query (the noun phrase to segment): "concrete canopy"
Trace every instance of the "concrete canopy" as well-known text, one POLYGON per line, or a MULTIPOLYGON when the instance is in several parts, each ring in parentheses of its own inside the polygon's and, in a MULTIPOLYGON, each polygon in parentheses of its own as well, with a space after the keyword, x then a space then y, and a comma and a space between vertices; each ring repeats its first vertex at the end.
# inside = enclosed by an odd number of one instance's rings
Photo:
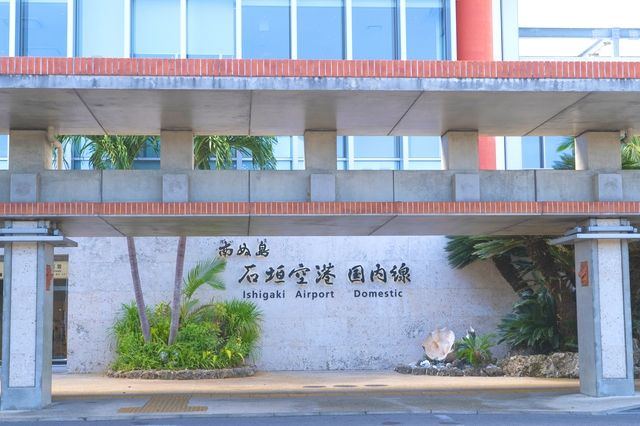
POLYGON ((449 130, 475 130, 488 135, 575 135, 587 131, 617 130, 640 127, 640 70, 630 67, 618 69, 615 63, 605 63, 602 70, 585 68, 583 63, 537 63, 527 68, 520 63, 411 61, 274 61, 128 60, 52 59, 51 72, 44 72, 44 64, 20 67, 4 58, 0 68, 0 131, 55 128, 60 134, 159 134, 161 129, 191 130, 199 134, 302 135, 306 129, 337 130, 338 135, 440 135, 449 130))

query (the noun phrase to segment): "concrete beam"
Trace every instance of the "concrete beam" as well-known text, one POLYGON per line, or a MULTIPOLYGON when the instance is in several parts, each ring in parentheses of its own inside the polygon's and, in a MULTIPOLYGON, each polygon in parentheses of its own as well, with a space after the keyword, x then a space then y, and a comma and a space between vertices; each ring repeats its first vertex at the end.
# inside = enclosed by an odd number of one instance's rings
POLYGON ((478 141, 478 132, 466 131, 448 131, 441 137, 442 167, 443 170, 463 171, 479 171, 478 141))
POLYGON ((620 137, 618 132, 584 132, 576 138, 575 151, 575 166, 576 170, 613 171, 619 171, 621 168, 621 154, 620 137))
POLYGON ((337 148, 336 141, 337 135, 336 131, 316 131, 306 130, 304 134, 305 168, 311 171, 333 171, 337 170, 337 148))
POLYGON ((160 135, 161 147, 160 157, 161 169, 166 170, 192 170, 194 162, 193 143, 193 131, 172 131, 162 130, 160 135))

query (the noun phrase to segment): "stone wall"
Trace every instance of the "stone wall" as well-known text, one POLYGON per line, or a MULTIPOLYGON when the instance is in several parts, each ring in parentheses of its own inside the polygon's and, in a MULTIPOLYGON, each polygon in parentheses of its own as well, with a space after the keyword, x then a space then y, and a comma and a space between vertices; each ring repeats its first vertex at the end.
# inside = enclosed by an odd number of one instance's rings
MULTIPOLYGON (((229 257, 225 278, 227 291, 204 291, 198 295, 201 300, 239 298, 250 295, 273 297, 266 300, 259 298, 253 299, 264 312, 263 337, 255 362, 261 370, 337 369, 367 369, 390 368, 401 362, 416 360, 421 356, 421 343, 428 332, 439 326, 449 326, 460 337, 471 324, 481 333, 493 332, 500 317, 509 311, 517 296, 489 262, 478 263, 459 271, 450 269, 447 264, 443 237, 266 237, 267 257, 255 256, 261 237, 233 237, 227 239, 235 253, 229 257), (266 283, 266 269, 284 265, 285 276, 283 284, 266 283), (394 265, 399 268, 403 262, 409 269, 411 282, 394 282, 391 272, 394 265), (331 285, 315 282, 317 265, 321 268, 333 264, 331 285), (301 263, 309 269, 306 285, 297 285, 295 276, 287 275, 301 263), (365 272, 365 283, 351 283, 348 274, 349 269, 360 264, 365 272), (387 271, 387 283, 370 282, 370 274, 377 264, 387 271), (248 265, 257 265, 249 272, 258 274, 258 283, 238 282, 248 265), (252 256, 238 256, 235 251, 245 242, 252 256)), ((68 333, 68 368, 70 372, 96 372, 104 370, 113 357, 111 326, 122 304, 133 301, 125 238, 78 238, 78 248, 56 250, 56 254, 69 254, 68 333)), ((148 305, 170 300, 174 273, 177 238, 138 238, 137 243, 142 283, 148 305)), ((217 254, 222 238, 188 238, 185 272, 198 261, 217 254)))

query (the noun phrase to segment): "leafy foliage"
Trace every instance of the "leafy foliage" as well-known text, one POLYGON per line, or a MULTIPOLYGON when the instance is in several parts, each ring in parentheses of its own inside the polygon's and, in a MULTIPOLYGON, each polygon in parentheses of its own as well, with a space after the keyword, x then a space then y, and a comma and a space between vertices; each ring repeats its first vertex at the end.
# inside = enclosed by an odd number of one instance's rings
POLYGON ((262 314, 254 303, 236 300, 209 303, 201 305, 193 296, 199 288, 205 285, 218 290, 225 288, 219 277, 225 266, 224 259, 215 258, 208 261, 200 262, 188 273, 183 291, 183 299, 176 341, 171 345, 167 345, 171 321, 171 309, 167 303, 158 304, 152 311, 147 312, 151 330, 151 341, 145 344, 141 332, 137 309, 134 304, 124 306, 120 317, 115 324, 113 329, 116 340, 116 359, 112 366, 113 370, 124 371, 139 369, 206 369, 235 367, 243 364, 245 360, 254 350, 260 335, 262 314))
POLYGON ((498 327, 501 336, 500 343, 505 342, 512 348, 528 348, 537 353, 546 353, 560 349, 561 344, 561 337, 556 316, 556 302, 545 286, 540 285, 536 288, 527 288, 519 294, 520 300, 514 304, 512 312, 503 318, 498 327))
POLYGON ((238 151, 245 156, 251 157, 254 167, 265 169, 275 169, 276 164, 276 160, 273 153, 273 147, 277 142, 276 138, 272 137, 238 136, 222 136, 215 135, 211 136, 197 136, 194 140, 194 147, 195 169, 207 170, 211 169, 210 158, 215 156, 215 161, 216 169, 227 169, 231 167, 233 151, 238 151))
POLYGON ((474 331, 470 331, 465 337, 456 342, 456 358, 462 360, 476 368, 484 366, 491 362, 492 358, 491 348, 494 346, 494 336, 491 334, 481 335, 477 335, 474 331))

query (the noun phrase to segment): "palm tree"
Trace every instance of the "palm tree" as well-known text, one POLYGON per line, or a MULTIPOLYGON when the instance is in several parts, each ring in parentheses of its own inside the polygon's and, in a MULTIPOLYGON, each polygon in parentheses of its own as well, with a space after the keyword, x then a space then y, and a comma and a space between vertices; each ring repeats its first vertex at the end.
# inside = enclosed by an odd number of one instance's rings
MULTIPOLYGON (((449 264, 453 267, 459 269, 477 260, 488 259, 492 260, 500 273, 517 293, 533 284, 532 276, 541 277, 556 302, 558 325, 564 338, 573 335, 576 314, 573 251, 572 247, 555 246, 548 243, 551 237, 539 236, 511 236, 505 237, 483 236, 450 236, 445 249, 448 253, 449 264)), ((628 142, 621 145, 622 169, 640 169, 640 137, 634 137, 628 142)), ((559 160, 554 164, 554 169, 575 170, 574 138, 568 138, 557 150, 562 153, 559 160)), ((635 317, 640 319, 640 270, 634 262, 630 262, 632 288, 637 288, 632 294, 635 317)), ((637 244, 630 244, 630 258, 640 258, 640 250, 637 244)))
MULTIPOLYGON (((273 147, 277 142, 276 138, 272 137, 238 136, 216 136, 195 136, 194 141, 194 165, 196 169, 207 170, 211 169, 211 157, 215 158, 216 169, 227 169, 232 167, 232 155, 234 150, 252 158, 253 167, 261 169, 276 169, 276 160, 273 153, 273 147)), ((180 236, 178 242, 172 304, 172 314, 168 344, 171 345, 176 339, 180 321, 181 289, 186 247, 186 237, 180 236)))
MULTIPOLYGON (((207 170, 211 169, 211 157, 215 158, 216 169, 231 168, 234 149, 252 158, 253 167, 263 169, 276 169, 276 160, 272 150, 277 140, 273 137, 237 136, 195 136, 194 141, 194 168, 207 170)), ((134 161, 142 149, 149 145, 157 152, 159 151, 159 138, 154 136, 93 135, 95 136, 63 136, 59 138, 62 143, 71 144, 80 154, 89 153, 89 164, 96 169, 117 169, 124 170, 133 168, 134 161)), ((181 300, 186 243, 186 236, 180 236, 178 240, 172 307, 171 325, 168 343, 172 344, 175 340, 180 320, 181 300)), ((135 297, 145 342, 150 341, 150 332, 138 269, 134 237, 127 237, 127 245, 135 297)))
MULTIPOLYGON (((145 146, 149 145, 157 151, 159 139, 155 136, 85 135, 87 136, 62 136, 58 139, 64 144, 72 144, 72 147, 81 154, 89 153, 89 164, 95 169, 101 170, 110 169, 132 169, 134 160, 138 154, 145 146)), ((145 343, 151 341, 151 336, 141 284, 134 237, 127 236, 126 239, 133 289, 144 339, 145 343)))

